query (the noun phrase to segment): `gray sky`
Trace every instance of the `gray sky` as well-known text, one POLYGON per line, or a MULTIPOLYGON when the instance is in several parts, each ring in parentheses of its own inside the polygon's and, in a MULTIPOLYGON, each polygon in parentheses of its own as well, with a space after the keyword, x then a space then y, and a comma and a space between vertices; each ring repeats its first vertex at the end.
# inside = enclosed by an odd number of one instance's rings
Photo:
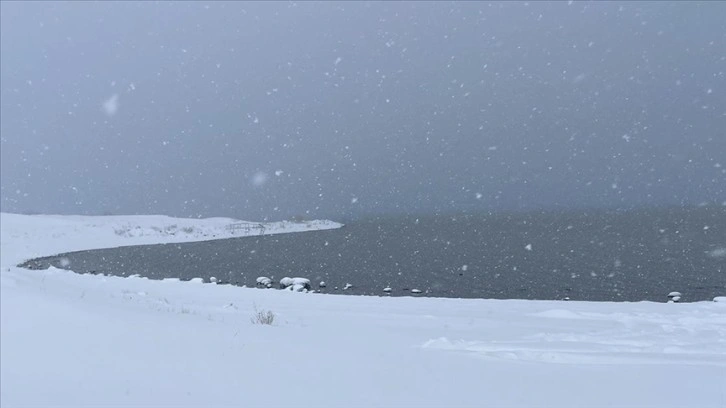
POLYGON ((165 214, 177 216, 228 216, 246 219, 280 219, 298 216, 344 220, 374 214, 587 207, 618 207, 726 202, 726 2, 490 3, 408 2, 396 3, 76 2, 1 2, 1 142, 0 203, 2 211, 87 214, 165 214))

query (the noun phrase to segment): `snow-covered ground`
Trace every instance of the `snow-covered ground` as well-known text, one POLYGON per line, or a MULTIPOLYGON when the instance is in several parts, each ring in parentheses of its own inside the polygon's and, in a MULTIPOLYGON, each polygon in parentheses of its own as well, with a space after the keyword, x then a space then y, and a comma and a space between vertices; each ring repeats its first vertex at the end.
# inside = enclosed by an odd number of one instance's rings
POLYGON ((341 228, 342 224, 325 220, 294 222, 289 221, 262 223, 243 221, 227 218, 185 219, 156 215, 134 216, 87 216, 25 215, 0 213, 3 253, 6 245, 12 245, 10 255, 31 258, 78 250, 150 244, 191 242, 256 235, 263 235, 341 228))
MULTIPOLYGON (((726 303, 708 302, 682 304, 475 300, 330 296, 187 282, 80 275, 61 270, 29 271, 14 266, 29 257, 100 247, 210 239, 234 236, 225 226, 237 221, 225 219, 183 220, 160 217, 94 217, 1 215, 0 404, 3 408, 26 406, 237 406, 294 406, 317 407, 366 406, 449 407, 726 407, 726 303), (275 312, 273 326, 251 323, 255 310, 275 312)), ((338 226, 333 223, 319 222, 297 230, 338 226)), ((267 227, 265 233, 292 231, 292 223, 286 229, 267 227)))

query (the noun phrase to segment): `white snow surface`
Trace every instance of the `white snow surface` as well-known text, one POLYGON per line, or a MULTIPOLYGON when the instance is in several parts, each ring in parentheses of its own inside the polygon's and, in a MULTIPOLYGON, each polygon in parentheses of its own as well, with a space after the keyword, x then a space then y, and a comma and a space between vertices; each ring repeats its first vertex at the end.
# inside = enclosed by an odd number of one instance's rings
POLYGON ((340 228, 342 224, 325 220, 298 222, 287 221, 264 223, 244 221, 228 218, 186 219, 155 215, 133 216, 91 216, 25 215, 0 213, 0 226, 2 226, 2 242, 28 243, 40 238, 43 242, 24 247, 23 257, 31 258, 85 249, 94 249, 148 244, 193 242, 256 235, 265 235, 292 232, 299 232, 340 228))
POLYGON ((28 216, 1 214, 0 330, 0 405, 4 408, 29 406, 218 407, 242 406, 355 407, 381 406, 400 407, 677 407, 712 408, 726 406, 726 303, 618 303, 343 296, 313 294, 304 296, 223 285, 86 275, 55 269, 33 271, 16 268, 17 263, 35 256, 102 247, 221 238, 229 219, 181 220, 155 216, 133 217, 28 216), (272 326, 254 324, 249 321, 255 310, 271 310, 276 317, 272 326), (153 228, 193 226, 198 233, 166 234, 153 228), (126 235, 113 232, 120 227, 139 232, 126 235), (282 351, 295 349, 295 358, 282 351), (269 391, 284 385, 285 392, 269 391))

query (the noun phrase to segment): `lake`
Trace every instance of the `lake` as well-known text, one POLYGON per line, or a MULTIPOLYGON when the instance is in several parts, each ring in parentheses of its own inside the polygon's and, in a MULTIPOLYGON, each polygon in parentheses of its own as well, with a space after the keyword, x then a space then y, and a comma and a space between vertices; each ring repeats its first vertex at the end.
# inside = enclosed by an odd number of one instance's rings
POLYGON ((153 279, 176 278, 187 280, 198 277, 208 281, 213 276, 222 284, 255 286, 257 276, 266 276, 278 280, 286 276, 310 278, 315 289, 325 293, 394 296, 412 296, 411 289, 421 290, 420 296, 513 299, 564 299, 596 301, 665 301, 670 291, 681 291, 684 301, 709 300, 718 295, 726 295, 726 206, 615 211, 580 211, 509 214, 473 214, 381 217, 351 222, 336 230, 247 237, 191 243, 150 245, 75 252, 28 261, 24 267, 46 268, 50 265, 78 272, 127 276, 136 274, 153 279), (319 281, 326 281, 326 288, 318 288, 319 281), (353 288, 343 290, 348 282, 353 288))

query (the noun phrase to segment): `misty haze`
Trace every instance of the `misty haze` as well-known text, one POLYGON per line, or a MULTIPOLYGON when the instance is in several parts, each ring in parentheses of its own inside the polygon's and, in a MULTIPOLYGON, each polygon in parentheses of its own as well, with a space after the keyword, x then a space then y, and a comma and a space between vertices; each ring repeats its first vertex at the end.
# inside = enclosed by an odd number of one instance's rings
POLYGON ((464 212, 588 208, 620 209, 723 204, 726 199, 726 4, 720 2, 464 3, 237 3, 233 2, 89 3, 4 2, 2 6, 2 140, 1 203, 4 212, 75 214, 162 214, 187 217, 229 216, 244 219, 324 218, 345 221, 380 214, 443 214, 464 212))

